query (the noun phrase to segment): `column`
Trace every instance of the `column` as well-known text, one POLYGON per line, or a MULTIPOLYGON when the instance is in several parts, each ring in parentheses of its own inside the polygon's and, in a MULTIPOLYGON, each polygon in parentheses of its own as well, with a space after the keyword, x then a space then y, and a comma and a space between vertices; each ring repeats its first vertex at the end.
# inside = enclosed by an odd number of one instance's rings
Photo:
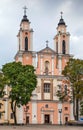
POLYGON ((53 100, 53 80, 52 78, 51 82, 50 86, 51 84, 50 89, 50 99, 53 100))
POLYGON ((16 110, 18 111, 16 111, 17 115, 17 122, 18 124, 22 124, 23 122, 23 106, 20 106, 18 109, 18 106, 16 110))
POLYGON ((5 122, 8 122, 8 113, 9 115, 8 110, 8 99, 6 99, 5 104, 5 113, 4 113, 5 115, 4 120, 5 118, 5 122))
POLYGON ((32 124, 37 124, 38 123, 37 120, 37 103, 38 102, 34 101, 32 103, 32 124))
POLYGON ((73 109, 73 103, 71 103, 70 106, 70 120, 74 120, 73 109))
POLYGON ((24 48, 22 44, 23 44, 22 32, 20 30, 20 50, 24 50, 24 48))
POLYGON ((32 58, 32 64, 36 70, 36 53, 33 53, 33 58, 32 56, 33 60, 32 58))
POLYGON ((60 101, 58 104, 58 124, 60 124, 60 122, 64 122, 62 120, 62 103, 60 101), (61 113, 60 114, 60 112, 61 112, 61 113))
POLYGON ((52 55, 52 75, 54 75, 54 55, 52 55))
POLYGON ((41 79, 41 100, 45 99, 44 98, 44 79, 41 79))
POLYGON ((44 113, 42 111, 41 116, 41 124, 44 124, 44 113))
POLYGON ((58 35, 58 52, 60 55, 61 51, 61 41, 60 37, 61 37, 59 33, 58 35))
POLYGON ((31 28, 30 33, 30 50, 28 51, 33 51, 33 30, 31 28))
POLYGON ((61 75, 62 71, 62 56, 60 54, 58 57, 58 65, 59 71, 59 75, 61 75))
POLYGON ((53 125, 53 111, 50 116, 50 120, 53 125))
POLYGON ((43 73, 43 55, 41 55, 40 58, 40 66, 41 76, 43 73))

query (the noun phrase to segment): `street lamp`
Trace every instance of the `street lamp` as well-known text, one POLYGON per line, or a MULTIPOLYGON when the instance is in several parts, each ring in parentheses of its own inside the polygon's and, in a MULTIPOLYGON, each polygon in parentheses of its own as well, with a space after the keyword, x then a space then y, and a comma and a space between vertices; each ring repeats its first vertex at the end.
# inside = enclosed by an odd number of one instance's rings
POLYGON ((60 125, 62 125, 61 117, 62 109, 58 109, 60 116, 60 125))

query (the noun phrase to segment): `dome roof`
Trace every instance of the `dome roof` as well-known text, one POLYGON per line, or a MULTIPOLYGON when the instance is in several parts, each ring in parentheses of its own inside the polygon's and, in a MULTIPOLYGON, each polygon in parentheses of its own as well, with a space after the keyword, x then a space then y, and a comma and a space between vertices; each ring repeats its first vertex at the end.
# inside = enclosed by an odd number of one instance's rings
POLYGON ((66 27, 66 25, 63 18, 62 17, 63 12, 61 12, 61 17, 59 21, 58 26, 61 25, 65 25, 66 27))
POLYGON ((58 25, 66 25, 63 18, 62 17, 59 21, 58 25))
POLYGON ((24 15, 22 21, 20 22, 29 22, 29 18, 28 20, 26 15, 24 15))

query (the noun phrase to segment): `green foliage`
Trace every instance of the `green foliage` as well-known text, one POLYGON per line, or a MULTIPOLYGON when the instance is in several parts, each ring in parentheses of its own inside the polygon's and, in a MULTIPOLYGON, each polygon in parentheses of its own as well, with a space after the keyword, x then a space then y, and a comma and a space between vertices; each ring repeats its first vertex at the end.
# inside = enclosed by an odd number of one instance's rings
POLYGON ((83 60, 77 59, 70 59, 68 63, 67 64, 67 65, 63 71, 62 74, 67 77, 68 77, 71 83, 72 83, 73 93, 75 97, 79 99, 83 97, 83 60))
POLYGON ((79 104, 79 100, 83 98, 83 60, 77 59, 70 59, 66 66, 65 67, 62 73, 62 74, 68 78, 70 80, 72 89, 73 99, 74 107, 75 105, 73 112, 74 110, 74 115, 78 121, 78 116, 79 104))
POLYGON ((4 91, 5 83, 5 79, 2 72, 0 74, 0 97, 1 99, 4 95, 4 91))
MULTIPOLYGON (((33 90, 35 89, 37 82, 36 76, 34 72, 35 71, 33 66, 29 65, 22 65, 19 61, 18 63, 14 62, 6 64, 5 64, 2 69, 4 77, 6 80, 6 84, 8 84, 11 88, 10 94, 9 97, 11 100, 11 105, 12 111, 15 115, 16 110, 16 106, 25 105, 30 101, 30 98, 33 90)), ((16 119, 15 119, 15 123, 16 123, 16 119)), ((15 118, 16 118, 17 117, 13 117, 15 118)))
POLYGON ((59 90, 61 91, 57 91, 57 96, 58 96, 60 101, 63 102, 68 101, 72 101, 72 96, 69 95, 69 90, 67 88, 67 93, 66 95, 65 91, 59 90))

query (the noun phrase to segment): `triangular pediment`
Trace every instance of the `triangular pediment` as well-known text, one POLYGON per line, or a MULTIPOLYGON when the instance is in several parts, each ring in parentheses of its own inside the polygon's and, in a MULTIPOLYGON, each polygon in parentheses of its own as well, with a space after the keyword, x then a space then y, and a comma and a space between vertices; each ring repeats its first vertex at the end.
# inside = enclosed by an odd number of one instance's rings
POLYGON ((43 49, 37 52, 40 53, 47 53, 52 54, 56 54, 56 52, 52 49, 49 47, 47 47, 43 49))

